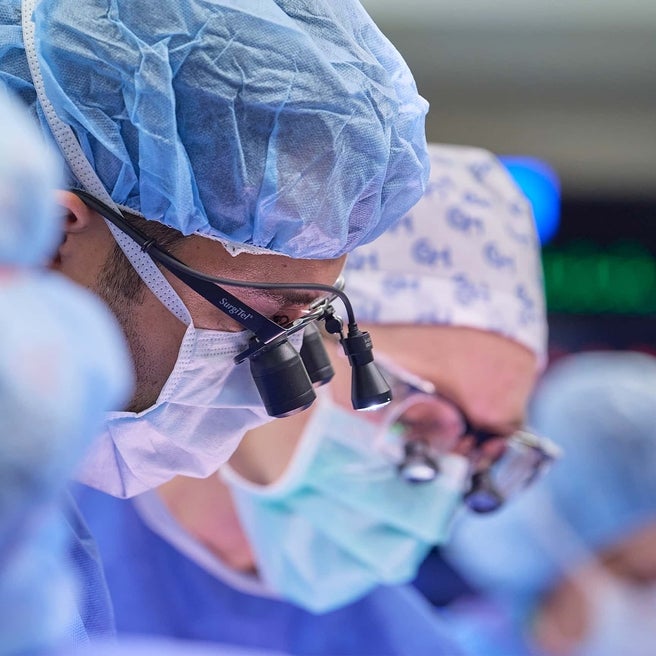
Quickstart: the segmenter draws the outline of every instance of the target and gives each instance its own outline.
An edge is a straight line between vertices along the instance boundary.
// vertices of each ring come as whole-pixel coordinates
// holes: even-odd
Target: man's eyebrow
[[[279,306],[309,306],[318,299],[327,297],[326,293],[303,290],[279,290],[271,289],[259,290],[249,289],[245,295],[253,297],[265,298]]]

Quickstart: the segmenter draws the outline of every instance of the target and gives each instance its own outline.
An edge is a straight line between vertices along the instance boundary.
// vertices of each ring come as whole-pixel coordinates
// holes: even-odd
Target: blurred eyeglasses
[[[502,434],[475,426],[458,404],[437,390],[433,384],[402,369],[383,357],[377,357],[379,368],[391,388],[393,400],[386,410],[386,425],[390,427],[389,433],[401,447],[401,452],[397,453],[397,466],[399,475],[409,482],[419,484],[433,480],[439,471],[440,456],[459,447],[466,438],[473,442],[467,455],[471,465],[470,486],[463,499],[470,509],[479,513],[493,512],[509,499],[541,477],[561,454],[560,448],[547,438],[539,437],[524,429],[508,434]]]

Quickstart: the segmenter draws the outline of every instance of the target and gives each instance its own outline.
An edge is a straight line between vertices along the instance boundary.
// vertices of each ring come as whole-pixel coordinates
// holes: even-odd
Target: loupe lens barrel
[[[307,373],[300,356],[288,341],[284,340],[264,350],[250,358],[251,373],[255,382],[267,412],[272,417],[285,417],[301,411],[309,407],[316,398],[312,383]]]
[[[319,330],[314,323],[310,323],[304,328],[303,341],[300,351],[300,355],[304,366],[312,383],[317,386],[323,385],[330,381],[334,375],[334,371],[324,344]]]

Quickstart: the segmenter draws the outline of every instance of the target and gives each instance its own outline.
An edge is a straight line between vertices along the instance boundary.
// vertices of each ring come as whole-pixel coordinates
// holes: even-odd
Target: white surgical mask
[[[231,456],[245,432],[269,420],[250,372],[248,361],[235,366],[233,358],[246,347],[249,333],[245,332],[234,333],[199,329],[190,324],[183,338],[176,363],[155,404],[141,413],[115,412],[108,415],[103,431],[94,443],[76,477],[81,482],[117,497],[130,497],[156,487],[177,475],[205,477],[216,471]]]
[[[398,584],[412,579],[431,546],[446,541],[454,514],[460,505],[468,474],[468,462],[463,456],[447,455],[440,461],[441,473],[430,483],[412,485],[399,477],[395,465],[380,448],[380,427],[334,404],[322,387],[311,418],[307,425],[288,469],[276,483],[266,486],[255,485],[244,479],[228,466],[220,472],[232,491],[237,511],[254,553],[260,575],[267,585],[282,596],[311,611],[326,612],[354,601],[381,584]]]

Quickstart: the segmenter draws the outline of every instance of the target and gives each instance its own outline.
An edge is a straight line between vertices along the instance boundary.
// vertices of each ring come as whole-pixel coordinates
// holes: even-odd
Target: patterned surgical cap
[[[377,324],[404,323],[440,324],[471,327],[499,333],[526,346],[537,355],[541,363],[545,362],[547,330],[540,249],[530,205],[497,159],[486,151],[467,147],[430,144],[429,149],[431,161],[431,176],[424,196],[397,224],[374,242],[358,248],[347,260],[345,274],[347,291],[360,321]]]

